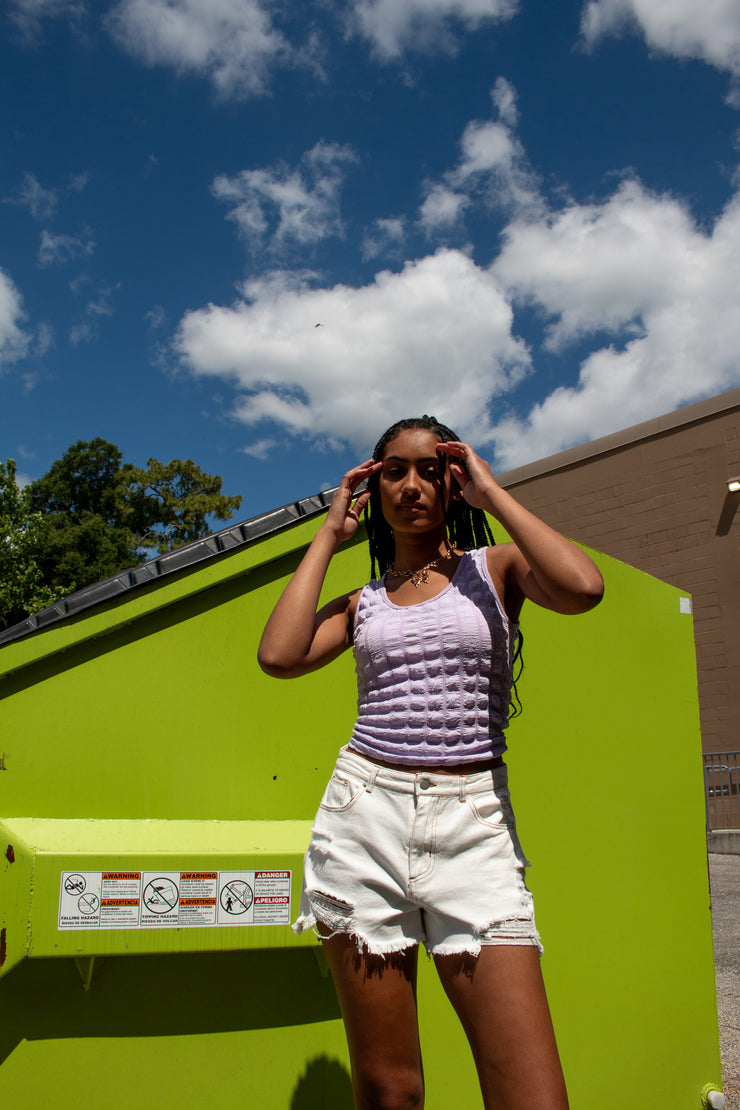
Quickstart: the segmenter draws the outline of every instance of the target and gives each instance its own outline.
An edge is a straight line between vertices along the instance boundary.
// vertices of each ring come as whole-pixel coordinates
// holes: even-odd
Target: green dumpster
[[[77,1109],[91,1102],[115,1110],[151,1103],[162,1110],[232,1105],[274,1110],[353,1106],[339,1007],[315,937],[294,935],[303,851],[323,785],[354,718],[354,679],[351,655],[297,682],[278,683],[261,674],[254,655],[264,621],[317,526],[322,500],[272,527],[267,518],[164,565],[132,573],[126,581],[31,622],[0,649],[0,1107]],[[694,1110],[720,1074],[692,620],[680,591],[614,560],[595,554],[606,580],[607,596],[597,611],[571,620],[528,606],[523,613],[526,667],[519,685],[525,711],[511,724],[507,760],[545,948],[543,965],[573,1110]],[[425,957],[420,958],[421,1032],[429,1110],[478,1110],[481,1102],[470,1049]],[[329,571],[327,598],[367,579],[366,548],[358,542],[341,551]]]

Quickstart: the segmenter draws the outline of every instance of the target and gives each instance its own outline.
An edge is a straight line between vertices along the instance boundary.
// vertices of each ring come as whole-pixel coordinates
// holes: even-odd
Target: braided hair
[[[444,496],[442,502],[445,525],[450,545],[459,550],[471,550],[478,547],[493,546],[495,541],[484,510],[471,507],[463,498],[451,498],[446,506]],[[375,473],[368,481],[370,497],[366,512],[366,525],[371,561],[371,578],[381,578],[395,558],[395,543],[393,533],[382,512],[379,487],[380,483],[379,474]],[[425,415],[420,417],[403,419],[390,426],[379,440],[373,452],[374,462],[382,461],[388,444],[403,431],[412,430],[430,431],[440,442],[461,441],[456,433],[441,423],[433,416]],[[519,665],[512,683],[511,716],[515,716],[522,711],[516,684],[523,668],[522,650],[523,634],[519,629],[512,664]],[[440,479],[443,484],[447,461],[445,455],[440,455]],[[453,490],[460,488],[452,476]]]

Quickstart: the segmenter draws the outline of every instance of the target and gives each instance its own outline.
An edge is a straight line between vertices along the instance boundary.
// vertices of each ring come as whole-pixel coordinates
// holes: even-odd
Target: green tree
[[[67,591],[96,582],[144,561],[155,551],[162,553],[210,534],[209,517],[228,521],[241,503],[241,497],[221,494],[221,478],[207,474],[191,460],[173,460],[166,464],[149,458],[146,469],[123,463],[120,449],[102,438],[74,443],[29,490],[31,509],[43,516],[43,536],[34,556],[45,585]]]
[[[0,627],[7,627],[22,620],[31,612],[39,611],[58,600],[63,591],[44,585],[42,572],[35,559],[35,554],[39,548],[44,525],[42,515],[31,510],[29,487],[20,490],[16,481],[16,462],[9,458],[5,464],[0,463]]]
[[[99,437],[89,442],[80,441],[70,446],[61,458],[54,463],[42,478],[29,486],[33,508],[46,514],[62,512],[81,519],[86,514],[100,515],[107,523],[118,524],[120,517],[119,478],[122,468],[122,453],[118,447]]]
[[[191,460],[173,460],[166,465],[150,457],[146,470],[127,465],[122,468],[121,481],[125,488],[124,502],[133,512],[129,522],[136,535],[138,548],[155,548],[160,554],[211,534],[207,519],[211,516],[227,521],[241,505],[241,496],[227,497],[221,493],[222,478],[207,474]]]
[[[35,557],[45,584],[67,593],[111,576],[140,562],[135,538],[127,522],[131,513],[122,496],[122,451],[100,437],[89,442],[79,441],[71,446],[60,459],[53,463],[46,475],[28,486],[31,508],[43,517],[43,527]]]

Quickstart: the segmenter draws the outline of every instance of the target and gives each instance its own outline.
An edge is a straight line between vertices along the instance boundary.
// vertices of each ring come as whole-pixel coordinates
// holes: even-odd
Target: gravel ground
[[[710,853],[709,859],[719,1023],[724,1092],[726,1096],[726,1110],[740,1110],[740,855],[723,855]]]

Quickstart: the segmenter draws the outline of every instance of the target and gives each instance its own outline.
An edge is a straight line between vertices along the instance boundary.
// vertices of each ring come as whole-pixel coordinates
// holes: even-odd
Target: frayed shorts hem
[[[424,939],[405,938],[384,943],[371,940],[351,928],[336,928],[326,922],[318,920],[313,913],[300,916],[292,926],[293,932],[298,935],[311,930],[319,941],[330,940],[337,936],[347,936],[351,938],[360,953],[377,956],[383,958],[423,945],[428,957],[458,955],[479,956],[482,948],[497,946],[532,947],[537,948],[540,958],[544,952],[538,932],[518,934],[497,930],[494,936],[471,936],[468,941],[443,941],[430,946]],[[331,931],[323,933],[319,931],[319,924]]]
[[[314,914],[299,917],[292,927],[293,931],[298,934],[311,930],[319,941],[330,940],[337,936],[346,936],[350,937],[360,953],[384,958],[417,946],[418,942],[414,938],[403,941],[377,942],[364,937],[351,928],[334,928],[324,921],[318,922]],[[320,933],[318,926],[320,922],[328,932]]]

